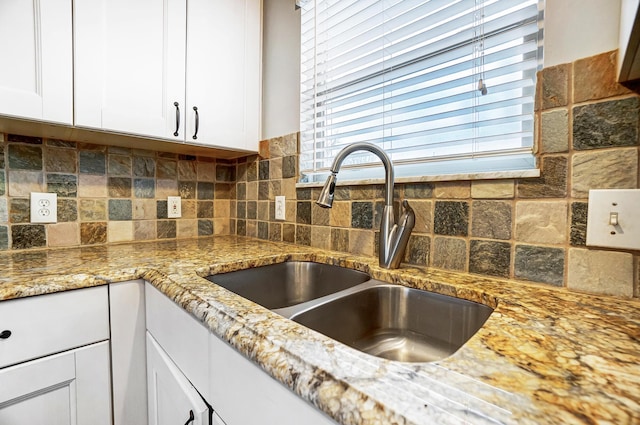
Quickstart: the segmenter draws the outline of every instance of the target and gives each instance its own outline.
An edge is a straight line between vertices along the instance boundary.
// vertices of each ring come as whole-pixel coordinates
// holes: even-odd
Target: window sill
[[[534,178],[540,176],[540,169],[530,169],[526,170],[485,172],[477,173],[467,173],[440,175],[433,175],[417,177],[399,177],[394,180],[396,184],[412,183],[433,182],[467,181],[509,179],[522,178]],[[338,177],[337,186],[377,185],[383,185],[385,182],[384,178],[349,180],[341,181]],[[297,182],[296,188],[305,188],[322,187],[325,182],[313,182],[301,183]]]

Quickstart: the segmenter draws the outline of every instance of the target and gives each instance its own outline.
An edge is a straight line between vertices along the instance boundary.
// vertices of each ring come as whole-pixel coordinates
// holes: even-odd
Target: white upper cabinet
[[[260,0],[111,0],[75,0],[75,125],[79,126],[237,150],[258,151],[260,107],[261,21],[261,4]]]
[[[0,5],[0,52],[1,61],[0,72],[0,115],[68,124],[72,124],[73,105],[72,38],[72,13],[71,0],[31,0],[1,0]]]
[[[620,82],[626,82],[640,79],[640,0],[621,0],[621,10],[619,34],[618,69],[618,77]]]
[[[183,127],[179,121],[184,119],[176,111],[184,112],[185,10],[183,0],[76,0],[75,8],[75,124],[79,126],[154,137],[181,140],[184,134]],[[177,128],[178,136],[172,136]]]
[[[257,151],[260,131],[261,77],[261,0],[187,0],[187,60],[186,70],[187,138],[188,142]],[[192,138],[196,133],[196,114],[195,107],[199,116],[198,123],[197,139]]]

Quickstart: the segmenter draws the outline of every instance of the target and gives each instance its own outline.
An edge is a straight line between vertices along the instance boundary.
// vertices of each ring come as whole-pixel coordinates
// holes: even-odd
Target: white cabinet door
[[[147,330],[169,356],[182,373],[198,390],[205,399],[209,400],[209,357],[208,344],[209,332],[207,328],[156,288],[149,283],[145,283],[146,324]]]
[[[21,425],[43,424],[52,425],[111,425],[111,415],[109,367],[109,344],[105,341],[74,350],[9,367],[0,370],[0,424]]]
[[[149,425],[187,424],[192,425],[208,425],[210,421],[210,412],[208,407],[195,389],[175,365],[150,334],[147,331],[147,363],[148,409]]]
[[[185,33],[186,9],[184,0],[76,0],[74,4],[75,76],[75,125],[174,140],[184,140],[184,123]]]
[[[18,0],[1,0],[0,5],[0,86],[0,115],[5,115],[68,124],[72,124],[72,90],[72,19],[71,0],[34,0],[30,1]]]
[[[186,141],[242,150],[257,151],[260,134],[261,74],[261,0],[188,0],[187,5],[187,58],[186,73],[187,128]],[[199,117],[196,140],[196,115],[195,108]]]
[[[215,413],[217,412],[213,412],[212,421],[212,425],[226,425],[224,421]]]

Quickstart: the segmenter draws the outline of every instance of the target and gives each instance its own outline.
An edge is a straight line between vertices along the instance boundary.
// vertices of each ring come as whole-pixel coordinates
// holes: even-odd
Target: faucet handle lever
[[[413,228],[415,223],[415,215],[414,211],[410,206],[406,199],[402,201],[403,213],[399,220],[399,226],[404,227],[409,229],[409,230]]]

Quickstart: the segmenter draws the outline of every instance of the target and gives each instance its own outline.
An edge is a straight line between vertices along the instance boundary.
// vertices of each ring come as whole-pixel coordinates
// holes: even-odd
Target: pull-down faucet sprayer
[[[331,172],[316,202],[320,207],[331,208],[333,203],[337,174],[345,158],[353,152],[361,150],[371,152],[380,158],[385,168],[385,205],[381,222],[379,242],[379,265],[384,268],[398,268],[403,259],[408,240],[415,223],[415,214],[405,199],[402,204],[404,210],[397,224],[394,219],[393,203],[394,183],[394,173],[393,166],[388,156],[381,148],[369,143],[354,143],[341,150],[335,158],[331,168]]]

